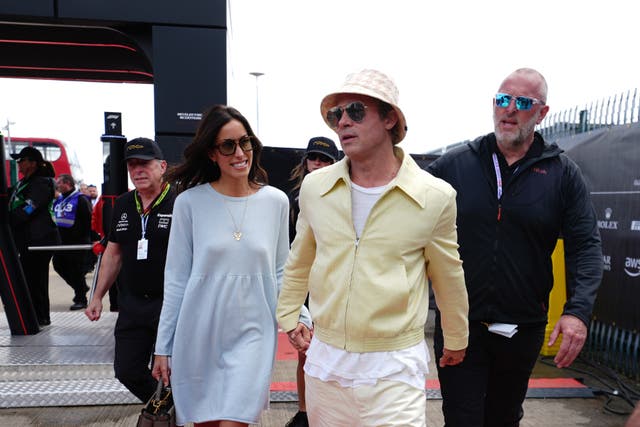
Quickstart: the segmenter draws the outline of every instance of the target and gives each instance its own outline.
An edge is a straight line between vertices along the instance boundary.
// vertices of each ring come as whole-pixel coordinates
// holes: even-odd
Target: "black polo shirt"
[[[138,243],[142,235],[142,223],[141,216],[137,210],[133,191],[124,194],[116,199],[113,211],[109,237],[109,241],[119,243],[122,253],[122,265],[119,277],[119,292],[125,295],[130,295],[154,298],[163,296],[164,270],[174,202],[176,194],[171,188],[164,198],[158,205],[154,206],[148,214],[145,237],[148,241],[147,259],[137,260]]]

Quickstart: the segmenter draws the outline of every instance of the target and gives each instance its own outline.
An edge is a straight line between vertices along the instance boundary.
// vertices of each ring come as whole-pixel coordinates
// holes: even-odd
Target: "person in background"
[[[170,172],[167,179],[178,184],[179,194],[176,200],[165,273],[165,292],[156,345],[153,375],[172,387],[178,425],[192,422],[197,426],[245,426],[258,423],[261,412],[268,407],[271,377],[277,342],[277,327],[275,309],[282,273],[288,250],[288,198],[282,191],[267,185],[267,176],[260,164],[262,145],[244,116],[231,106],[215,105],[205,113],[193,141],[184,151],[184,162]]]
[[[322,99],[321,110],[324,120],[338,135],[345,157],[338,162],[309,174],[302,183],[299,200],[300,208],[295,237],[287,263],[277,311],[278,321],[297,350],[306,350],[305,375],[308,420],[311,426],[365,425],[426,426],[425,380],[428,369],[429,353],[423,336],[428,309],[430,277],[436,298],[444,312],[446,349],[438,362],[441,366],[458,364],[463,360],[467,343],[467,296],[464,284],[462,266],[457,250],[455,193],[451,186],[425,172],[398,145],[406,134],[406,119],[398,104],[398,90],[390,78],[377,70],[365,70],[348,76],[342,87]],[[300,306],[308,294],[315,329],[309,346],[307,327],[298,322]]]
[[[96,206],[98,204],[99,198],[97,187],[93,184],[87,185],[88,199],[90,201],[92,210],[91,215],[91,241],[94,243],[100,241],[102,238],[101,234],[95,229],[95,222],[93,218],[97,211]],[[83,270],[86,275],[94,270],[97,259],[97,255],[92,251],[88,251],[83,265]],[[99,220],[102,221],[102,217],[100,216]],[[102,231],[102,224],[100,228]],[[100,210],[100,215],[101,215],[101,208]]]
[[[56,181],[57,188],[60,194],[53,203],[54,220],[59,229],[62,245],[71,245],[90,244],[92,240],[91,229],[91,209],[90,202],[75,187],[75,180],[71,175],[61,174]],[[74,291],[73,303],[69,310],[80,310],[86,308],[88,287],[85,278],[85,266],[87,254],[91,250],[58,250],[53,257],[53,265],[54,269]]]
[[[513,72],[503,80],[493,100],[494,132],[447,152],[428,166],[428,171],[450,183],[457,192],[459,241],[470,304],[470,340],[466,358],[460,365],[438,368],[446,427],[518,426],[523,413],[522,405],[527,391],[528,381],[544,340],[550,292],[553,286],[551,255],[560,236],[564,241],[568,296],[563,312],[550,335],[548,345],[552,346],[561,334],[562,342],[554,360],[558,368],[570,366],[583,347],[597,290],[601,281],[603,265],[600,238],[595,215],[585,183],[578,166],[554,144],[548,144],[534,129],[547,115],[547,82],[537,70],[522,68]],[[434,343],[436,357],[442,353],[442,335],[440,317],[437,312]],[[441,313],[446,312],[438,303]]]
[[[90,198],[90,195],[88,187],[89,186],[85,183],[83,182],[79,184],[79,192],[88,198]]]
[[[290,219],[289,228],[290,244],[295,239],[295,227],[299,211],[299,190],[303,180],[307,174],[314,171],[335,163],[338,158],[338,150],[333,140],[321,136],[310,139],[302,161],[292,170],[290,181],[293,181],[295,184],[289,196],[290,204]],[[298,362],[296,372],[296,378],[299,410],[284,427],[304,427],[308,426],[308,422],[306,410],[305,381],[304,383],[304,365],[306,358],[305,352],[298,352]],[[304,303],[308,308],[308,300]]]
[[[310,139],[301,162],[295,166],[291,173],[290,179],[294,184],[289,196],[291,209],[290,222],[290,242],[293,242],[295,235],[295,226],[299,212],[299,191],[303,180],[307,174],[313,171],[335,163],[338,159],[339,153],[334,141],[328,138],[322,137],[315,137]]]
[[[28,246],[45,246],[56,245],[60,243],[60,239],[57,228],[52,219],[51,206],[54,196],[55,186],[54,178],[55,172],[50,162],[46,162],[38,149],[28,146],[16,154],[11,154],[12,159],[17,160],[18,168],[22,178],[15,186],[9,199],[9,221],[15,244],[20,256],[20,260],[39,325],[46,326],[51,324],[49,296],[49,265],[53,252],[48,250],[44,251],[29,251]]]
[[[114,367],[116,378],[142,402],[147,402],[156,389],[157,381],[152,377],[149,365],[152,359],[159,317],[162,304],[165,262],[175,196],[172,186],[162,179],[168,165],[157,143],[147,138],[136,138],[127,142],[124,148],[124,155],[130,179],[136,189],[120,196],[115,200],[107,245],[102,256],[95,293],[84,314],[92,321],[98,320],[103,312],[102,300],[117,278],[119,287],[118,297],[119,311],[115,329],[115,350]]]
[[[99,197],[98,192],[96,185],[90,183],[87,187],[87,193],[89,197],[92,207],[95,207]]]

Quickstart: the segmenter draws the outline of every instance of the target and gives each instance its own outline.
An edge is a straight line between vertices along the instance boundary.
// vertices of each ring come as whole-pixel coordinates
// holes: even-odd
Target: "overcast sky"
[[[525,66],[536,68],[546,76],[549,86],[548,102],[552,112],[584,105],[638,87],[639,73],[637,15],[633,2],[618,0],[601,1],[541,0],[536,2],[452,0],[444,2],[361,0],[302,1],[298,0],[230,0],[228,42],[228,102],[245,114],[266,146],[304,147],[311,136],[335,136],[320,118],[319,105],[323,96],[337,88],[347,74],[365,68],[377,68],[394,78],[400,91],[400,106],[406,116],[409,130],[401,146],[411,153],[421,153],[492,131],[491,100],[502,79],[514,69]],[[153,136],[153,88],[149,85],[104,84],[0,79],[0,123],[4,128],[7,118],[16,123],[10,127],[12,136],[43,136],[61,139],[74,149],[84,168],[84,181],[101,183],[101,143],[104,110],[123,112],[123,132],[127,137]],[[256,121],[256,79],[248,73],[255,71],[266,73],[258,79],[259,125]]]

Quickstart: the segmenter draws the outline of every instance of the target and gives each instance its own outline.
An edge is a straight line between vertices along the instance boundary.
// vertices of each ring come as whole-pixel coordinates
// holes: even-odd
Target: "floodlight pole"
[[[11,138],[10,129],[11,125],[15,124],[16,123],[11,121],[7,118],[6,124],[7,125],[2,128],[3,129],[7,131],[7,145],[8,145],[11,152],[13,152],[11,149]]]

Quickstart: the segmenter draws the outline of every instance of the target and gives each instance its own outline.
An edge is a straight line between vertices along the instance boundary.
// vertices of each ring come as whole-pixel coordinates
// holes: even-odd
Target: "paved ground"
[[[109,405],[104,406],[54,407],[34,408],[0,409],[0,427],[9,426],[13,427],[34,426],[134,426],[141,407],[140,405]],[[626,419],[624,415],[615,415],[604,411],[607,396],[597,396],[593,398],[580,398],[562,399],[558,398],[530,399],[525,400],[525,416],[521,423],[522,427],[556,426],[569,427],[587,426],[592,427],[622,427]],[[259,425],[266,427],[282,427],[298,408],[295,402],[272,403],[270,410],[264,413]],[[51,293],[51,312],[66,312],[71,303],[72,291],[56,274],[52,272],[50,285]],[[587,385],[601,387],[597,382],[587,376],[566,370],[561,371],[539,362],[533,377],[583,377]],[[277,381],[295,381],[296,361],[278,361],[274,375],[279,377]],[[427,403],[428,426],[443,426],[443,421],[440,406],[441,400],[429,399]],[[618,403],[617,408],[624,411],[629,408]],[[430,379],[436,378],[434,366]]]

